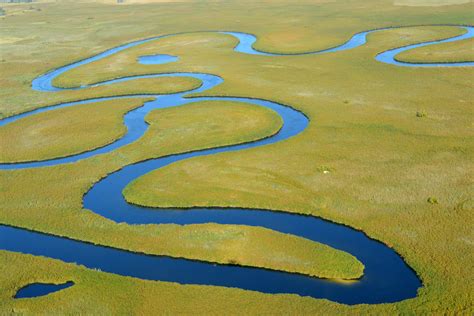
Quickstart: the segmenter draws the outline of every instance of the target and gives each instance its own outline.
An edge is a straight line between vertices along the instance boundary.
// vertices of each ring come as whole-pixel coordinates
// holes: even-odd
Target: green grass
[[[289,235],[274,232],[266,229],[242,226],[208,224],[183,226],[177,225],[160,225],[157,232],[153,225],[141,226],[115,225],[109,221],[82,209],[80,198],[99,175],[113,170],[121,164],[109,163],[109,159],[118,162],[122,159],[130,159],[130,154],[135,152],[135,161],[176,152],[250,141],[274,134],[280,129],[282,123],[280,117],[274,112],[265,108],[241,103],[209,101],[189,104],[183,107],[152,111],[145,119],[151,126],[142,139],[135,144],[128,145],[112,153],[77,163],[85,165],[79,169],[75,164],[46,168],[3,172],[2,177],[10,184],[3,192],[18,203],[5,203],[5,215],[10,218],[7,222],[74,238],[136,251],[224,263],[229,263],[302,273],[326,278],[353,279],[362,276],[363,265],[352,256],[323,245]],[[75,120],[99,110],[99,114],[109,114],[115,107],[101,103],[49,112],[51,119],[65,116],[64,111],[69,110]],[[64,142],[76,133],[77,143],[86,147],[87,128],[76,130],[70,119],[70,127],[57,125],[57,148],[68,149]],[[101,125],[91,121],[97,127],[94,131],[97,135],[110,133],[114,126],[121,126],[121,115],[124,111],[125,100],[116,105],[110,123]],[[41,184],[41,188],[25,184],[35,178]],[[126,107],[134,107],[140,104],[141,100],[133,100]],[[71,175],[75,180],[73,186],[68,185]],[[47,221],[40,220],[35,216],[46,217]],[[36,215],[29,213],[35,209],[39,211]],[[76,227],[69,227],[71,222],[77,223]],[[95,231],[94,227],[100,227],[100,231]],[[65,221],[57,221],[58,216]]]
[[[35,161],[67,156],[79,153],[106,145],[126,134],[126,128],[121,119],[125,113],[142,105],[148,99],[120,99],[79,105],[46,112],[30,116],[7,125],[0,127],[0,162]]]
[[[0,276],[2,287],[0,294],[0,310],[6,314],[71,314],[75,313],[100,315],[131,314],[141,315],[169,313],[190,314],[210,314],[214,315],[231,314],[259,314],[263,313],[302,314],[331,313],[335,310],[350,312],[350,307],[325,301],[318,302],[310,298],[303,298],[296,295],[268,295],[257,292],[210,286],[180,285],[176,283],[145,281],[128,277],[123,277],[88,269],[72,264],[66,264],[56,260],[2,251],[0,262],[3,272]],[[74,279],[75,285],[65,290],[35,299],[26,299],[12,300],[11,296],[15,294],[19,287],[36,281],[59,283]],[[359,309],[367,311],[367,307],[363,305]]]
[[[51,312],[138,313],[162,312],[324,314],[332,313],[379,314],[472,314],[473,286],[467,281],[472,273],[472,232],[467,224],[473,221],[472,184],[469,180],[474,148],[471,128],[473,68],[416,69],[386,65],[372,60],[376,54],[389,48],[461,34],[462,30],[452,27],[420,27],[392,30],[371,34],[367,45],[350,51],[316,56],[282,57],[248,56],[231,52],[236,40],[228,36],[208,33],[183,35],[139,47],[76,70],[58,79],[60,84],[73,85],[133,74],[175,71],[197,71],[219,74],[226,82],[205,94],[257,97],[292,105],[309,116],[312,121],[305,132],[291,140],[250,150],[188,160],[149,174],[127,188],[126,198],[137,203],[165,206],[205,205],[267,208],[320,216],[355,227],[394,248],[422,278],[424,286],[416,298],[393,304],[349,306],[292,295],[266,295],[234,289],[179,285],[161,282],[148,282],[101,273],[47,259],[1,252],[0,258],[10,272],[1,280],[2,288],[9,289],[0,301],[7,311],[14,309],[28,313],[46,309]],[[233,30],[253,33],[259,36],[257,48],[278,52],[298,52],[327,48],[344,42],[355,32],[384,26],[455,23],[473,25],[472,4],[440,7],[392,6],[392,1],[318,3],[303,1],[289,5],[283,1],[257,3],[232,1],[221,3],[183,3],[116,6],[93,4],[38,4],[43,11],[7,16],[1,20],[1,31],[11,42],[2,46],[0,111],[7,115],[85,95],[88,91],[47,94],[30,91],[30,80],[47,70],[129,41],[161,34],[199,30]],[[199,234],[189,235],[194,228],[177,228],[172,225],[149,225],[137,227],[112,223],[80,207],[82,193],[104,175],[127,164],[160,155],[234,142],[231,130],[239,130],[251,140],[254,123],[245,128],[240,121],[224,128],[226,137],[222,137],[209,127],[210,114],[203,114],[186,129],[181,129],[185,111],[193,111],[192,107],[182,107],[168,114],[170,119],[156,122],[142,140],[110,154],[69,165],[43,169],[1,172],[1,191],[10,198],[1,205],[0,222],[144,252],[180,255],[187,249],[171,246],[177,234],[187,234],[196,245],[196,256],[203,260],[243,260],[233,255],[223,256],[216,251],[203,252],[200,244],[209,229],[217,240],[236,230],[234,226],[199,226]],[[76,286],[43,298],[16,301],[9,299],[14,290],[29,282],[39,280],[64,281],[68,279],[78,281]],[[164,52],[179,56],[179,61],[168,65],[140,66],[133,61],[137,55]],[[461,58],[463,46],[448,48],[429,48],[440,52],[452,49],[452,59]],[[177,90],[193,83],[183,82],[171,87]],[[215,113],[216,125],[227,115]],[[421,119],[415,115],[421,109],[429,114]],[[273,241],[287,237],[271,232]],[[161,238],[170,245],[155,244]],[[306,250],[305,240],[297,241]],[[252,234],[245,227],[240,233]],[[427,201],[436,197],[437,205]],[[421,49],[409,54],[423,54]]]
[[[104,97],[135,94],[156,94],[175,93],[185,91],[199,87],[201,83],[198,79],[182,77],[166,78],[162,77],[160,78],[139,79],[131,81],[115,83],[110,85],[93,87],[81,90],[65,90],[52,93],[37,92],[31,91],[27,92],[28,99],[26,104],[19,102],[14,102],[15,98],[11,102],[10,97],[15,95],[15,91],[22,94],[15,96],[21,99],[24,95],[19,90],[19,86],[10,86],[2,92],[6,95],[4,102],[0,107],[0,112],[3,117],[9,117],[19,113],[37,108],[60,103]],[[35,97],[30,96],[35,95]]]
[[[449,43],[443,43],[436,46],[428,46],[419,48],[414,50],[401,53],[396,59],[409,62],[422,62],[426,63],[433,62],[446,62],[469,61],[474,61],[474,39],[468,39]]]
[[[443,6],[452,5],[465,4],[473,1],[471,0],[394,0],[394,4],[396,5],[417,6],[423,7],[430,6]]]

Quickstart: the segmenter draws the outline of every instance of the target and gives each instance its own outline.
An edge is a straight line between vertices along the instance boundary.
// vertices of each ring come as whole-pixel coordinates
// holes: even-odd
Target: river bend
[[[414,272],[394,250],[354,229],[315,217],[267,210],[236,208],[222,208],[158,209],[143,207],[127,203],[122,194],[123,189],[132,181],[149,172],[182,160],[198,157],[268,145],[290,138],[300,133],[307,127],[309,120],[303,113],[289,106],[262,99],[226,97],[185,97],[192,93],[208,91],[224,81],[221,77],[211,74],[182,72],[125,77],[70,89],[76,90],[145,78],[168,77],[192,77],[201,81],[202,85],[198,88],[183,92],[163,95],[154,95],[155,99],[127,113],[123,118],[128,131],[125,136],[105,146],[75,155],[40,161],[0,164],[0,169],[38,168],[73,162],[109,152],[140,139],[148,128],[144,118],[150,111],[202,101],[221,100],[248,103],[268,108],[279,114],[284,122],[281,130],[273,136],[252,142],[182,153],[148,160],[125,166],[94,184],[83,198],[83,206],[108,219],[129,224],[162,224],[166,223],[187,224],[212,223],[259,226],[313,240],[350,253],[359,259],[365,266],[364,276],[358,281],[348,284],[296,274],[257,268],[215,264],[200,261],[141,254],[15,227],[0,224],[0,249],[49,257],[112,273],[144,279],[178,282],[184,284],[196,284],[232,287],[269,293],[290,293],[326,299],[346,304],[395,302],[415,296],[422,283]],[[121,45],[91,57],[56,69],[38,77],[32,83],[32,89],[47,92],[56,92],[64,89],[53,85],[54,78],[70,70],[107,57],[132,47],[174,35],[164,35]],[[474,37],[474,26],[459,26],[467,31],[462,35],[438,41],[430,41],[388,50],[377,55],[377,61],[403,67],[465,67],[474,66],[474,62],[438,63],[406,63],[396,60],[396,55],[410,49],[439,43],[456,41]],[[91,99],[64,103],[38,109],[0,120],[1,126],[34,114],[77,105],[121,98],[140,97],[151,95],[135,95]],[[221,32],[239,39],[234,51],[248,54],[281,57],[286,55],[260,51],[253,48],[256,39],[254,35],[236,32]],[[368,34],[385,30],[386,28],[357,33],[342,45],[325,50],[292,55],[322,54],[333,53],[356,48],[366,43]],[[139,61],[146,64],[160,64],[176,61],[178,57],[167,55],[141,57]]]

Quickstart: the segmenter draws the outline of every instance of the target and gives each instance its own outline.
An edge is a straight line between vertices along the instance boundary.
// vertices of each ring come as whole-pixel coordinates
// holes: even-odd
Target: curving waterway
[[[150,111],[209,100],[218,101],[223,100],[247,103],[268,108],[279,114],[284,122],[282,128],[273,136],[252,142],[171,155],[132,164],[112,173],[92,186],[83,199],[83,206],[108,219],[129,224],[168,223],[185,224],[212,223],[259,226],[313,240],[350,253],[359,259],[365,266],[364,275],[361,279],[349,284],[296,274],[256,268],[215,264],[192,260],[141,254],[4,225],[0,225],[0,249],[49,257],[112,273],[144,279],[178,282],[184,284],[196,284],[234,287],[268,293],[291,293],[349,304],[394,302],[415,297],[421,282],[414,272],[397,253],[385,245],[370,238],[360,231],[315,217],[267,210],[224,208],[157,209],[128,204],[122,194],[123,189],[132,181],[149,172],[182,160],[262,146],[285,140],[300,133],[307,127],[309,120],[304,114],[289,106],[262,99],[227,97],[186,97],[190,94],[210,90],[224,81],[217,75],[185,72],[124,77],[81,87],[69,88],[75,90],[144,78],[169,77],[191,77],[201,81],[202,85],[198,88],[183,92],[163,95],[154,95],[155,99],[127,113],[123,118],[128,132],[121,138],[100,148],[75,155],[42,161],[0,164],[0,169],[19,169],[44,167],[73,162],[109,152],[135,141],[144,135],[148,127],[144,119]],[[32,83],[33,90],[52,92],[64,90],[53,85],[54,78],[70,70],[117,53],[132,47],[174,35],[165,35],[138,41],[119,46],[83,60],[58,68],[35,79]],[[474,62],[444,63],[404,63],[396,60],[396,55],[407,50],[432,44],[462,40],[474,37],[474,26],[461,26],[466,32],[462,35],[438,41],[431,41],[389,50],[376,55],[377,61],[399,66],[416,67],[447,67],[474,66]],[[134,95],[119,97],[97,98],[59,104],[23,113],[0,121],[1,126],[34,114],[77,105],[121,98],[142,97],[151,95]],[[219,32],[236,37],[239,41],[234,50],[242,53],[269,56],[285,56],[259,51],[252,47],[257,38],[250,34],[234,32]],[[387,29],[378,29],[355,34],[350,40],[339,46],[325,50],[300,54],[321,54],[353,49],[366,43],[368,34]],[[140,58],[140,63],[159,64],[176,61],[177,57],[168,55],[153,55]],[[31,286],[25,289],[37,288],[47,294],[43,286]],[[55,291],[54,286],[48,284],[48,291]]]

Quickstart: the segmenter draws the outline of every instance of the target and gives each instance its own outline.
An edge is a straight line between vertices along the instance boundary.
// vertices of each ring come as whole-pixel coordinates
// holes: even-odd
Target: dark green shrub
[[[426,112],[422,110],[421,111],[417,111],[416,114],[417,117],[422,118],[427,116]]]

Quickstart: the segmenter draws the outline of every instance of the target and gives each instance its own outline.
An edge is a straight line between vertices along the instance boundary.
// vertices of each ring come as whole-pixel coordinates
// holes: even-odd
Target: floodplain
[[[43,2],[4,5],[1,19],[0,112],[4,121],[35,110],[43,111],[0,126],[0,164],[12,170],[0,170],[1,203],[0,225],[138,253],[233,267],[250,267],[308,278],[322,278],[346,287],[356,287],[371,267],[350,253],[300,236],[258,226],[211,222],[187,224],[115,221],[85,206],[86,196],[98,184],[132,165],[193,152],[243,145],[242,150],[223,151],[174,162],[132,180],[122,191],[124,201],[137,208],[144,206],[157,213],[195,208],[219,208],[225,217],[226,208],[269,210],[284,214],[320,218],[352,232],[361,232],[398,256],[421,284],[409,298],[361,305],[281,292],[277,294],[220,286],[155,281],[108,273],[55,259],[1,249],[0,311],[7,313],[81,313],[104,314],[198,313],[365,314],[472,314],[473,284],[468,281],[472,271],[474,237],[468,223],[473,223],[472,156],[473,152],[472,109],[474,96],[473,67],[401,67],[376,61],[377,54],[398,47],[459,36],[474,22],[472,1],[425,1],[422,6],[410,1],[364,1],[240,2],[164,2],[120,5],[89,2]],[[399,61],[410,63],[473,62],[472,38],[411,49],[396,56]],[[15,170],[15,164],[72,156],[106,147],[124,137],[135,125],[123,125],[127,113],[139,113],[148,103],[152,111],[142,115],[146,128],[140,138],[110,151],[68,163]],[[128,48],[69,70],[51,79],[56,92],[32,90],[32,81],[50,71],[127,43],[167,34],[175,34]],[[58,292],[36,298],[14,299],[18,290],[31,283],[68,283],[75,284]],[[292,123],[272,108],[258,105],[259,100],[268,100],[308,119],[308,125],[286,138],[279,135]],[[254,49],[282,56],[246,54],[234,50],[240,39],[220,31],[255,34]],[[359,32],[385,28],[367,35],[367,43],[348,50],[318,54],[304,54],[342,45]],[[141,64],[138,58],[158,54],[179,57],[171,63]],[[172,96],[197,102],[154,109],[152,105]],[[80,100],[96,101],[57,109],[47,107]],[[210,74],[210,89],[192,74]],[[164,75],[102,84],[122,77]],[[166,75],[175,73],[190,74],[182,77]],[[9,236],[0,234],[3,244]]]

